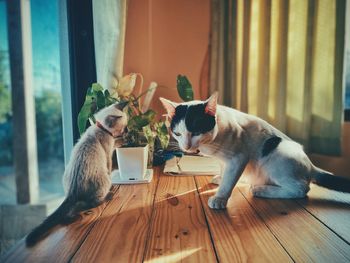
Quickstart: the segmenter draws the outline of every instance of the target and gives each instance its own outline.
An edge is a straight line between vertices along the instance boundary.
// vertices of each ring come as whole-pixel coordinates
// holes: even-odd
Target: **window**
[[[33,65],[33,88],[35,96],[37,143],[40,191],[40,198],[45,199],[49,197],[53,194],[63,194],[62,181],[62,177],[64,170],[63,139],[62,128],[61,93],[59,46],[58,1],[36,0],[31,0],[32,49]]]
[[[10,204],[16,202],[15,187],[15,180],[13,172],[13,161],[12,150],[13,148],[12,139],[11,100],[11,91],[9,65],[8,49],[7,26],[6,5],[4,1],[0,1],[0,190],[0,203]]]
[[[32,49],[33,94],[35,99],[35,108],[39,181],[40,189],[40,199],[45,200],[50,199],[63,194],[62,182],[61,181],[64,169],[64,163],[62,125],[61,98],[60,62],[59,53],[59,34],[58,1],[34,0],[30,0],[31,15]],[[0,204],[16,204],[16,187],[13,160],[13,127],[12,123],[10,69],[6,9],[6,1],[0,1],[0,113]]]

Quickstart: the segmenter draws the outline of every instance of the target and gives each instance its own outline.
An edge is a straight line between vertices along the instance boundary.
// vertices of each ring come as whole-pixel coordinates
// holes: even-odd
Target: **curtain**
[[[127,7],[127,0],[93,0],[94,39],[95,49],[95,55],[97,76],[97,80],[103,87],[108,89],[116,85],[116,80],[122,76],[123,72],[124,47]]]
[[[211,92],[218,90],[220,95],[220,103],[263,118],[292,138],[304,145],[308,152],[337,155],[341,153],[341,129],[343,117],[343,67],[345,32],[345,0],[212,0],[211,7],[211,27],[210,74],[209,87]]]

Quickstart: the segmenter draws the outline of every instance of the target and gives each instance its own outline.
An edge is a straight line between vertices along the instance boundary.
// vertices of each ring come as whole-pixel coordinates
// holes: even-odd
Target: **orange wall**
[[[199,84],[202,67],[209,44],[209,38],[210,0],[129,0],[128,5],[126,32],[124,64],[124,74],[132,72],[138,72],[143,74],[145,82],[144,89],[148,87],[150,81],[155,81],[160,85],[166,86],[168,88],[158,88],[152,107],[160,113],[164,112],[157,97],[162,96],[176,101],[180,101],[176,89],[176,76],[179,74],[184,74],[188,76],[194,88],[195,98],[197,99],[206,97],[206,94],[200,95],[200,89]]]
[[[203,64],[209,43],[210,15],[210,0],[129,0],[127,20],[125,49],[124,66],[124,73],[139,72],[143,74],[145,81],[144,88],[148,87],[149,81],[155,81],[160,85],[166,86],[166,89],[158,88],[152,107],[160,113],[164,112],[157,97],[162,96],[176,101],[180,101],[176,89],[176,76],[179,74],[184,74],[188,76],[193,85],[196,99],[202,98],[206,98],[206,89],[202,87],[203,92],[200,95],[200,76]],[[313,154],[310,156],[314,163],[319,166],[335,173],[350,177],[350,123],[345,123],[343,130],[343,153],[341,157],[332,157]]]

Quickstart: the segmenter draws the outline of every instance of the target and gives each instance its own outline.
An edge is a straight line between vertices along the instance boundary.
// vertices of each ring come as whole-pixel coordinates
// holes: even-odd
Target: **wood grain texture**
[[[17,262],[68,262],[79,248],[82,243],[104,210],[108,203],[104,203],[98,207],[84,212],[81,214],[83,218],[67,226],[58,226],[52,230],[48,236],[31,248],[27,248],[23,239],[7,253],[5,255],[0,261],[12,263]],[[113,191],[117,191],[117,186]]]
[[[154,169],[154,178],[150,184],[121,185],[118,191],[101,216],[76,254],[73,259],[74,262],[141,262],[143,257],[147,237],[153,208],[154,195],[157,188],[159,169]]]
[[[287,251],[294,261],[299,262],[350,262],[350,246],[315,218],[312,216],[294,200],[262,199],[253,197],[249,191],[249,187],[241,185],[239,188],[248,201],[261,217],[269,228]]]
[[[180,177],[161,175],[156,196],[154,215],[152,219],[152,224],[145,257],[145,262],[216,262],[216,256],[211,242],[209,233],[193,177],[187,176]]]
[[[221,211],[216,211],[209,208],[207,204],[208,198],[214,194],[218,185],[210,184],[211,177],[205,176],[197,176],[196,180],[201,199],[209,225],[209,226],[220,262],[291,262],[291,259],[264,223],[251,207],[247,201],[237,189],[234,190],[228,203],[227,210]]]
[[[277,200],[253,198],[249,192],[248,186],[240,184],[235,189],[228,203],[227,211],[215,211],[208,208],[207,200],[215,191],[216,186],[209,183],[211,176],[190,177],[167,176],[160,173],[160,169],[156,167],[154,180],[150,184],[113,186],[114,198],[108,203],[84,213],[82,219],[66,227],[60,226],[53,229],[49,235],[32,248],[26,248],[23,240],[8,252],[0,261],[5,262],[149,262],[238,262],[323,262],[350,262],[349,228],[350,195],[312,186],[308,199],[300,200]]]
[[[304,207],[312,214],[317,218],[340,236],[350,244],[350,193],[343,193],[330,190],[312,184],[310,192],[308,194],[308,198],[306,199],[298,200],[298,203]]]

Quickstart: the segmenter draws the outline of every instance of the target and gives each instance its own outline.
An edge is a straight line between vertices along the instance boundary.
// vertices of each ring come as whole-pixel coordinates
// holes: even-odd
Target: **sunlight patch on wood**
[[[192,190],[191,190],[176,194],[173,195],[173,194],[168,193],[164,195],[164,198],[158,198],[160,199],[156,201],[157,203],[160,202],[173,199],[179,197],[184,196],[197,191],[196,189]]]
[[[190,249],[174,253],[169,255],[159,256],[158,257],[153,259],[147,260],[144,262],[151,263],[156,263],[173,262],[177,262],[183,260],[188,257],[194,254],[200,250],[202,249],[200,248],[193,248],[195,249]]]

